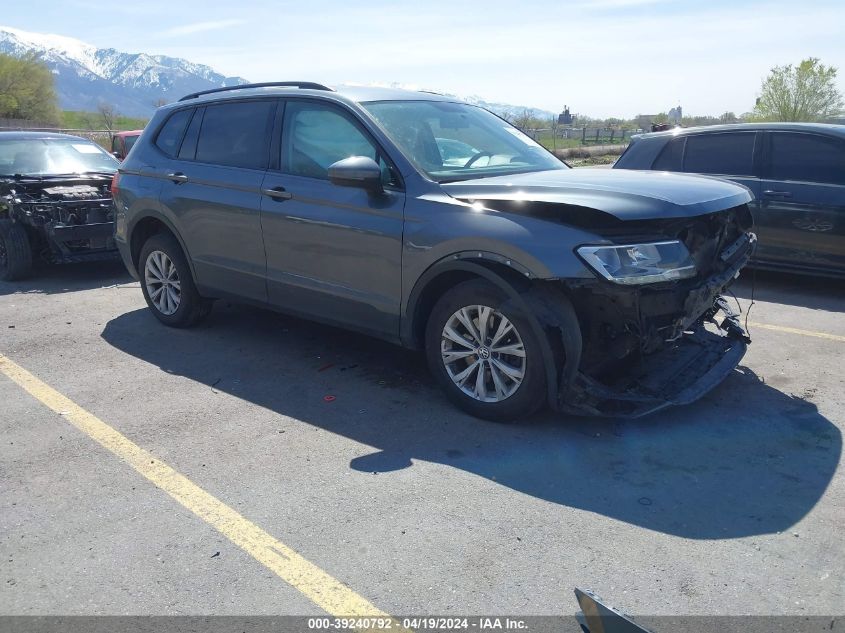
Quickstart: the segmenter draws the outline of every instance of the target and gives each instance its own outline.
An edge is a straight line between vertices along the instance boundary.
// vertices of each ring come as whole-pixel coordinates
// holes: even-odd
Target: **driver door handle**
[[[294,195],[285,190],[283,186],[276,187],[267,189],[262,189],[262,193],[267,196],[272,198],[278,201],[282,201],[291,199]]]
[[[166,174],[166,178],[177,184],[188,182],[188,177],[184,173],[178,172]]]
[[[766,190],[762,192],[764,195],[772,197],[779,197],[788,198],[792,197],[792,193],[788,191]]]

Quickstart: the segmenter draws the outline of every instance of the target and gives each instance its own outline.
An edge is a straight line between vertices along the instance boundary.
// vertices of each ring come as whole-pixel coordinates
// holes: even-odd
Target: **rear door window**
[[[275,102],[270,100],[264,101],[246,101],[209,105],[205,109],[196,149],[196,161],[219,165],[258,169],[266,169],[268,160],[272,121],[272,117],[275,111]]]
[[[690,135],[687,138],[682,171],[694,173],[740,176],[753,176],[753,161],[756,132],[738,132],[736,133],[717,133]]]
[[[810,182],[845,185],[845,141],[813,134],[773,132],[770,136],[770,178],[774,180]]]

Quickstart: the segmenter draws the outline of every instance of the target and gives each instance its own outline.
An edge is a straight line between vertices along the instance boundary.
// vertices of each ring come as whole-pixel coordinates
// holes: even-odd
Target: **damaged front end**
[[[567,281],[565,290],[575,310],[582,339],[577,370],[563,371],[556,404],[560,410],[579,414],[636,417],[651,413],[669,406],[693,402],[720,383],[740,362],[750,341],[735,311],[722,295],[750,258],[756,243],[747,206],[741,206],[700,217],[693,221],[667,220],[626,227],[626,231],[602,235],[617,244],[668,239],[676,240],[684,245],[694,263],[694,273],[680,279],[635,285],[625,285],[604,279]]]
[[[65,263],[118,258],[114,238],[114,213],[109,187],[111,177],[92,175],[90,177],[56,178],[19,178],[3,181],[0,202],[0,213],[25,227],[34,253],[49,263]]]

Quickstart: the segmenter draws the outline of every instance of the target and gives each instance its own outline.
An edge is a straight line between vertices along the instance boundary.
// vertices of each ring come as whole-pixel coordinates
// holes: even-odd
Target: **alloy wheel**
[[[172,315],[177,311],[181,302],[181,285],[178,273],[174,263],[166,253],[157,250],[152,252],[148,255],[145,265],[145,283],[148,295],[151,301],[160,312],[165,315]]]
[[[460,308],[447,321],[441,333],[441,358],[447,373],[455,385],[465,394],[478,401],[492,403],[501,402],[514,394],[523,382],[526,368],[526,353],[524,344],[514,324],[502,313],[488,306],[474,305]]]

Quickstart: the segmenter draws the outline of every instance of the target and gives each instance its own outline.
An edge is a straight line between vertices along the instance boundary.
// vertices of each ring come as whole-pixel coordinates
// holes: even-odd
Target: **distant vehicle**
[[[746,188],[713,179],[600,170],[572,170],[528,136],[486,110],[444,96],[378,88],[328,88],[314,83],[285,82],[224,88],[190,95],[159,110],[115,177],[116,239],[126,267],[138,279],[150,312],[166,326],[193,326],[208,314],[214,298],[230,298],[345,327],[424,351],[436,380],[453,402],[474,416],[499,420],[520,419],[548,403],[559,410],[598,415],[639,415],[697,399],[731,373],[745,353],[748,340],[735,313],[721,295],[747,261],[754,243]]]
[[[143,130],[135,130],[131,131],[123,131],[115,133],[112,138],[112,154],[119,160],[124,160],[135,143],[140,136]]]
[[[759,243],[751,262],[757,267],[836,276],[845,276],[845,126],[825,124],[770,123],[766,124],[738,124],[682,129],[633,137],[630,146],[614,165],[615,169],[655,170],[714,175],[732,180],[749,188],[755,197],[751,207]]]
[[[36,257],[55,264],[90,260],[113,259],[117,256],[114,239],[114,216],[109,185],[118,166],[117,160],[98,145],[86,139],[62,134],[38,132],[0,132],[0,280],[16,280],[28,275]]]

